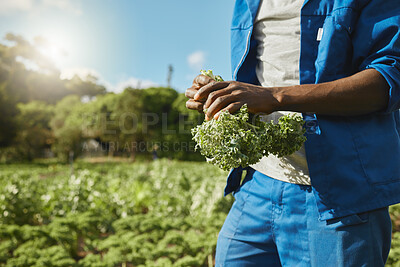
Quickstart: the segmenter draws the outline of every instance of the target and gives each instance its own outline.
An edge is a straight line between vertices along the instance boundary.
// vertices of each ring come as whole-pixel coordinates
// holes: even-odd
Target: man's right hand
[[[203,108],[204,104],[207,99],[195,100],[193,99],[195,94],[197,93],[199,89],[208,84],[215,81],[211,78],[207,76],[201,74],[197,76],[196,76],[191,87],[186,90],[185,95],[185,96],[189,98],[189,99],[186,103],[186,108],[196,110],[202,113],[203,113]]]

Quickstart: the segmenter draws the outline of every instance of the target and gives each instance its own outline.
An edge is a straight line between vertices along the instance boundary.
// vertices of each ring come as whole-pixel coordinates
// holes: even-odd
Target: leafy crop
[[[300,149],[306,139],[304,135],[305,129],[302,127],[304,123],[303,119],[297,115],[287,115],[280,117],[278,123],[270,122],[263,122],[258,115],[248,113],[247,105],[243,105],[239,111],[232,115],[226,111],[222,111],[218,119],[213,119],[209,121],[205,121],[200,125],[192,129],[193,140],[197,142],[196,149],[200,149],[201,154],[205,156],[208,162],[213,164],[224,170],[228,170],[239,166],[244,167],[257,163],[262,157],[271,154],[280,157],[291,154]],[[219,76],[214,76],[211,70],[207,71],[201,71],[201,73],[219,81],[223,79]]]
[[[218,82],[223,81],[224,81],[220,75],[214,75],[212,71],[213,70],[207,70],[209,71],[203,70],[199,71],[202,72],[200,73],[211,78]]]
[[[75,165],[75,172],[72,177],[67,165],[0,165],[0,266],[13,267],[38,266],[89,267],[152,266],[181,266],[200,267],[213,266],[217,236],[233,200],[232,196],[223,197],[222,193],[225,183],[226,173],[211,165],[204,163],[194,163],[161,160],[150,163],[118,164],[90,164],[79,162]],[[400,204],[390,208],[394,232],[391,252],[386,266],[391,267],[400,266]]]
[[[89,165],[82,163],[75,164],[75,172],[71,176],[69,166],[61,165],[38,166],[16,165],[0,166],[0,266],[20,267],[25,266],[72,266],[76,267],[149,266],[212,266],[218,232],[232,203],[232,198],[224,198],[222,194],[226,173],[213,166],[202,163],[190,163],[165,160],[159,160],[150,163]]]

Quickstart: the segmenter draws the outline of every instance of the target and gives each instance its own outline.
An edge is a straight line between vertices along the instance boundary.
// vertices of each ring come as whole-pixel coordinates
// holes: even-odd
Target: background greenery
[[[202,160],[201,156],[194,151],[194,143],[191,139],[190,129],[203,120],[202,115],[185,107],[186,97],[171,88],[160,87],[143,89],[127,88],[120,94],[107,92],[105,87],[99,83],[96,77],[90,76],[83,78],[75,76],[71,79],[60,79],[60,72],[39,52],[40,46],[29,42],[20,36],[8,34],[5,38],[7,44],[0,44],[0,162],[32,161],[34,158],[55,156],[66,162],[73,152],[74,160],[84,152],[90,152],[85,146],[89,140],[98,145],[94,152],[111,156],[121,156],[130,157],[132,161],[139,155],[148,156],[156,146],[158,156],[179,159]]]

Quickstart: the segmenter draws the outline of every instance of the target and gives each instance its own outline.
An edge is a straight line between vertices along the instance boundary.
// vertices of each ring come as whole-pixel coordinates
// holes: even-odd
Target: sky
[[[4,36],[8,33],[20,35],[32,43],[39,36],[47,40],[50,44],[44,53],[49,56],[60,70],[62,78],[69,78],[76,74],[83,76],[94,74],[109,91],[120,92],[127,86],[144,88],[154,86],[167,86],[168,65],[172,65],[174,70],[172,75],[171,86],[181,93],[191,85],[193,79],[201,69],[210,69],[227,80],[231,78],[230,61],[230,39],[229,32],[234,0],[204,0],[200,1],[190,0],[0,0],[0,43],[5,43]]]

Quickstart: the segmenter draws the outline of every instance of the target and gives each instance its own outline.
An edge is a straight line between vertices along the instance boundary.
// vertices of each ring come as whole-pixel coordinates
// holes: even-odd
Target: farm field
[[[0,165],[0,266],[80,266],[84,267],[121,266],[213,266],[217,234],[233,201],[231,196],[223,198],[223,190],[227,173],[205,163],[171,161],[162,159],[152,162],[103,162],[99,163],[77,162],[72,170],[69,165],[50,163]],[[394,229],[394,237],[391,254],[387,266],[400,266],[400,208],[394,205],[391,209]]]
[[[210,165],[203,163],[191,163],[163,160],[144,163],[105,163],[97,164],[80,162],[75,164],[73,176],[68,165],[50,164],[22,165],[2,165],[0,171],[0,266],[176,266],[212,266],[217,235],[232,201],[231,197],[223,198],[223,191],[226,173]]]

